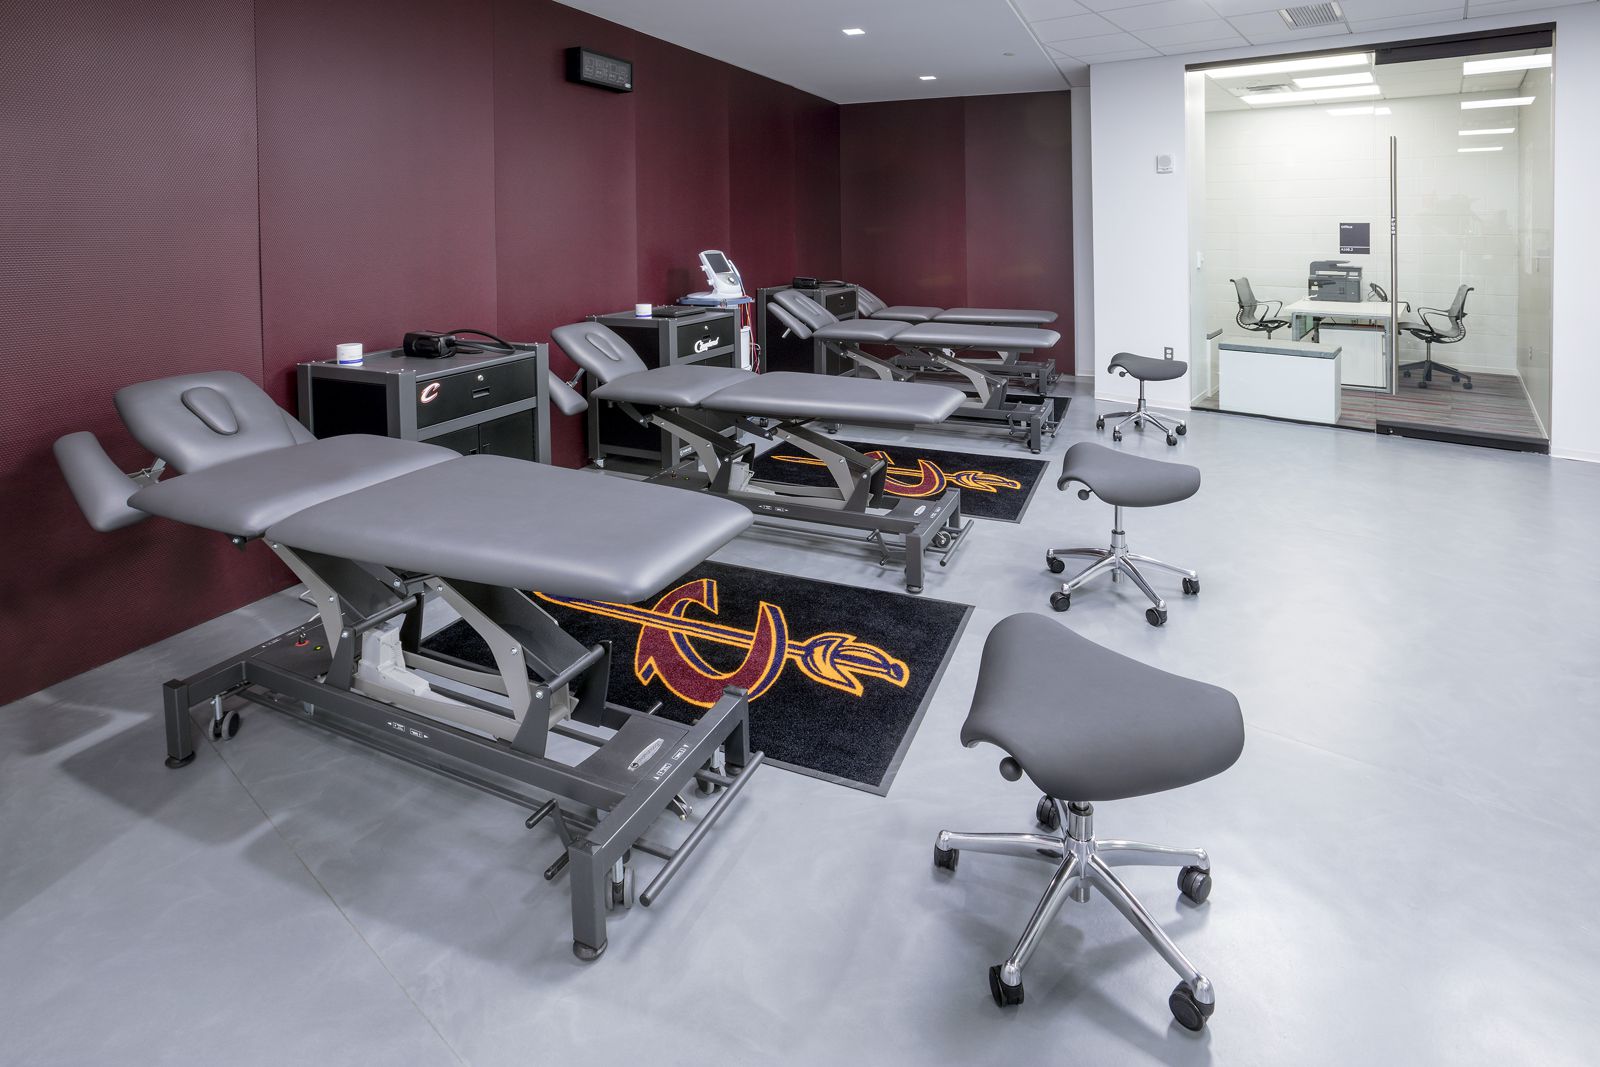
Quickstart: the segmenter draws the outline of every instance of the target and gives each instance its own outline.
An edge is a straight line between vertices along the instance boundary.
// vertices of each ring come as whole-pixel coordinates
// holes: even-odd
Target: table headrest
[[[570,358],[600,383],[606,383],[627,375],[648,369],[645,363],[621,336],[603,324],[591,320],[557,327],[552,333],[553,340]]]
[[[115,395],[117,410],[135,439],[157,457],[184,473],[270,450],[312,441],[311,434],[272,401],[258,385],[240,374],[227,370],[168,377],[127,386]]]

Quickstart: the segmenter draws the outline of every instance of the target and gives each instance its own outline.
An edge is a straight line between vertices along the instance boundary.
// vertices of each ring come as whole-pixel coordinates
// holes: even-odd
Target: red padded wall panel
[[[223,367],[260,380],[253,63],[250,0],[175,0],[155,6],[96,0],[62,0],[49,4],[7,4],[0,25],[0,318],[13,342],[26,345],[0,363],[0,598],[0,647],[7,649],[0,704],[287,585],[287,576],[262,550],[242,561],[222,538],[156,520],[106,536],[90,531],[73,503],[49,451],[54,437],[83,428],[99,432],[115,459],[129,470],[150,460],[122,432],[110,399],[125,384],[177,372]]]
[[[635,302],[638,231],[634,130],[637,94],[617,94],[564,81],[563,49],[574,44],[625,57],[632,54],[637,35],[619,26],[545,0],[534,3],[498,0],[495,11],[495,164],[499,311],[503,332],[514,339],[547,339],[552,329],[598,311],[619,309]],[[584,419],[557,416],[552,435],[557,462],[574,467],[584,462]],[[568,377],[575,368],[555,349],[551,364]]]
[[[698,266],[697,252],[706,249],[729,249],[729,115],[727,101],[728,66],[643,34],[636,36],[633,52],[638,87],[635,130],[638,239],[636,300],[669,304],[686,293],[705,289],[707,284]]]
[[[1072,373],[1073,306],[1070,93],[1058,92],[966,98],[966,302],[969,306],[1043,308],[1060,314],[1053,327],[1063,338],[1059,344],[1034,356],[1056,358],[1063,372]]]
[[[966,114],[961,98],[850,105],[840,110],[842,257],[845,277],[870,289],[889,303],[957,306],[966,302],[965,170],[963,165]]]
[[[790,272],[825,278],[839,276],[842,272],[841,161],[841,120],[840,107],[796,90],[796,189],[796,267]]]
[[[496,328],[493,24],[490,0],[275,0],[257,7],[260,148],[263,339],[269,389],[291,407],[293,366],[306,359],[329,358],[338,342],[360,341],[371,349],[397,346],[405,329]]]

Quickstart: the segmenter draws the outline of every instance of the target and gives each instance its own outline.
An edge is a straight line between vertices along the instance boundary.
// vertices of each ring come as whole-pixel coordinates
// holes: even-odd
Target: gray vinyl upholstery
[[[785,310],[796,320],[801,329],[812,332],[841,321],[820,304],[799,291],[790,289],[773,293],[769,300]],[[802,338],[809,339],[809,332],[801,334]]]
[[[137,491],[127,502],[135,509],[195,526],[241,537],[259,537],[270,525],[308,507],[402,475],[459,458],[459,453],[436,445],[367,435],[347,435],[269,450],[202,467]],[[419,514],[437,505],[420,499],[413,507]]]
[[[606,383],[625,375],[649,369],[645,363],[622,337],[608,327],[596,322],[586,321],[561,326],[552,331],[552,339],[573,361],[600,383]]]
[[[1194,495],[1201,483],[1201,472],[1194,466],[1155,460],[1105,447],[1093,442],[1079,442],[1069,448],[1064,456],[1057,487],[1064,490],[1071,482],[1079,482],[1107,504],[1125,507],[1150,507],[1178,502]]]
[[[886,308],[886,303],[874,293],[863,286],[857,285],[856,289],[858,314],[869,317]]]
[[[234,371],[215,371],[169,377],[128,386],[116,392],[115,403],[122,420],[138,443],[179,471],[188,473],[243,457],[313,440],[309,432],[273,402],[256,383]]]
[[[942,308],[927,306],[896,305],[885,307],[872,313],[873,318],[885,320],[894,320],[913,324],[931,321],[943,312]]]
[[[271,525],[266,537],[291,547],[380,564],[391,568],[555,595],[633,602],[655,593],[747,528],[754,517],[743,505],[701,494],[502,457],[469,455],[328,500]]]
[[[1171,359],[1160,359],[1123,352],[1115,355],[1108,363],[1108,370],[1123,370],[1130,376],[1141,381],[1165,381],[1180,378],[1187,372],[1188,365],[1186,361]]]
[[[945,386],[790,372],[768,372],[709,396],[701,406],[709,410],[754,416],[788,419],[796,418],[902,426],[943,422],[961,406],[965,399],[963,392]]]
[[[939,322],[935,321],[910,326],[895,337],[894,343],[900,345],[934,348],[973,348],[989,351],[1013,351],[1042,349],[1055,345],[1061,338],[1056,331],[1043,329]]]
[[[815,329],[812,336],[821,340],[851,343],[889,343],[908,327],[907,322],[873,318],[865,319],[843,320]]]
[[[1058,317],[1057,313],[1040,309],[1005,309],[960,307],[948,309],[934,317],[940,322],[1023,326],[1042,326],[1055,321]]]
[[[985,645],[972,704],[960,734],[965,746],[989,742],[1014,757],[1039,791],[1065,801],[1100,802],[1150,794],[1198,782],[1226,770],[1238,759],[1244,744],[1243,720],[1237,699],[1227,690],[1162,671],[1100,646],[1043,615],[1027,613],[1007,617],[994,628]]]
[[[704,399],[723,389],[758,376],[752,372],[736,368],[705,366],[693,364],[673,364],[615,378],[589,392],[592,398],[663,407],[698,407]]]

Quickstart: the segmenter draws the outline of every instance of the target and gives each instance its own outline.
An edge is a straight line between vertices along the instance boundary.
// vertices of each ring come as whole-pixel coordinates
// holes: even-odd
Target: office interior
[[[1600,363],[1592,355],[1600,2],[1474,1],[1450,9],[1367,0],[1280,10],[1233,0],[889,0],[873,5],[555,0],[67,3],[8,6],[0,39],[0,315],[21,350],[0,368],[4,671],[0,681],[0,1063],[507,1064],[639,1055],[659,1064],[972,1063],[1590,1063],[1598,1040],[1589,1003],[1600,940],[1587,922],[1600,722],[1593,532],[1600,521]]]
[[[1456,56],[1375,63],[1378,53],[1356,52],[1212,68],[1188,75],[1204,83],[1207,194],[1204,282],[1212,340],[1260,333],[1261,313],[1286,322],[1279,339],[1307,338],[1343,348],[1338,425],[1366,431],[1447,432],[1496,447],[1547,447],[1550,415],[1552,49],[1538,47],[1491,53],[1493,42],[1476,42]],[[1206,360],[1195,400],[1198,407],[1225,410],[1219,360]],[[1427,339],[1438,336],[1438,361],[1452,371],[1430,375],[1414,365],[1429,355]],[[1239,277],[1265,307],[1246,310],[1241,304]],[[1458,327],[1450,312],[1461,285],[1469,288]],[[1326,304],[1361,303],[1325,319]]]

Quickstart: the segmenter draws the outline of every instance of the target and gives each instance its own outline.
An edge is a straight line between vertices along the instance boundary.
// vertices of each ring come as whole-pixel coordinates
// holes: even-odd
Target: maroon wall
[[[203,367],[239,370],[288,403],[294,364],[349,340],[389,348],[407,328],[484,327],[518,339],[546,339],[552,326],[642,300],[665,301],[701,284],[694,253],[724,246],[756,286],[839,262],[837,108],[832,104],[546,0],[175,0],[157,5],[65,0],[54,4],[5,4],[0,68],[0,323],[39,346],[0,368],[0,556],[5,562],[0,638],[13,653],[0,677],[0,704],[285,586],[291,579],[259,545],[240,556],[221,538],[156,520],[109,536],[92,533],[77,512],[48,451],[53,438],[75,429],[94,429],[128,470],[147,461],[119,428],[110,396],[122,384]],[[562,49],[579,44],[635,59],[639,92],[620,96],[564,82]],[[561,419],[554,428],[559,460],[581,459],[582,420]]]
[[[843,276],[868,287],[889,303],[1045,308],[1060,313],[1054,326],[1063,340],[1047,352],[1067,373],[1073,368],[1070,96],[1062,92],[851,105],[840,109]]]

